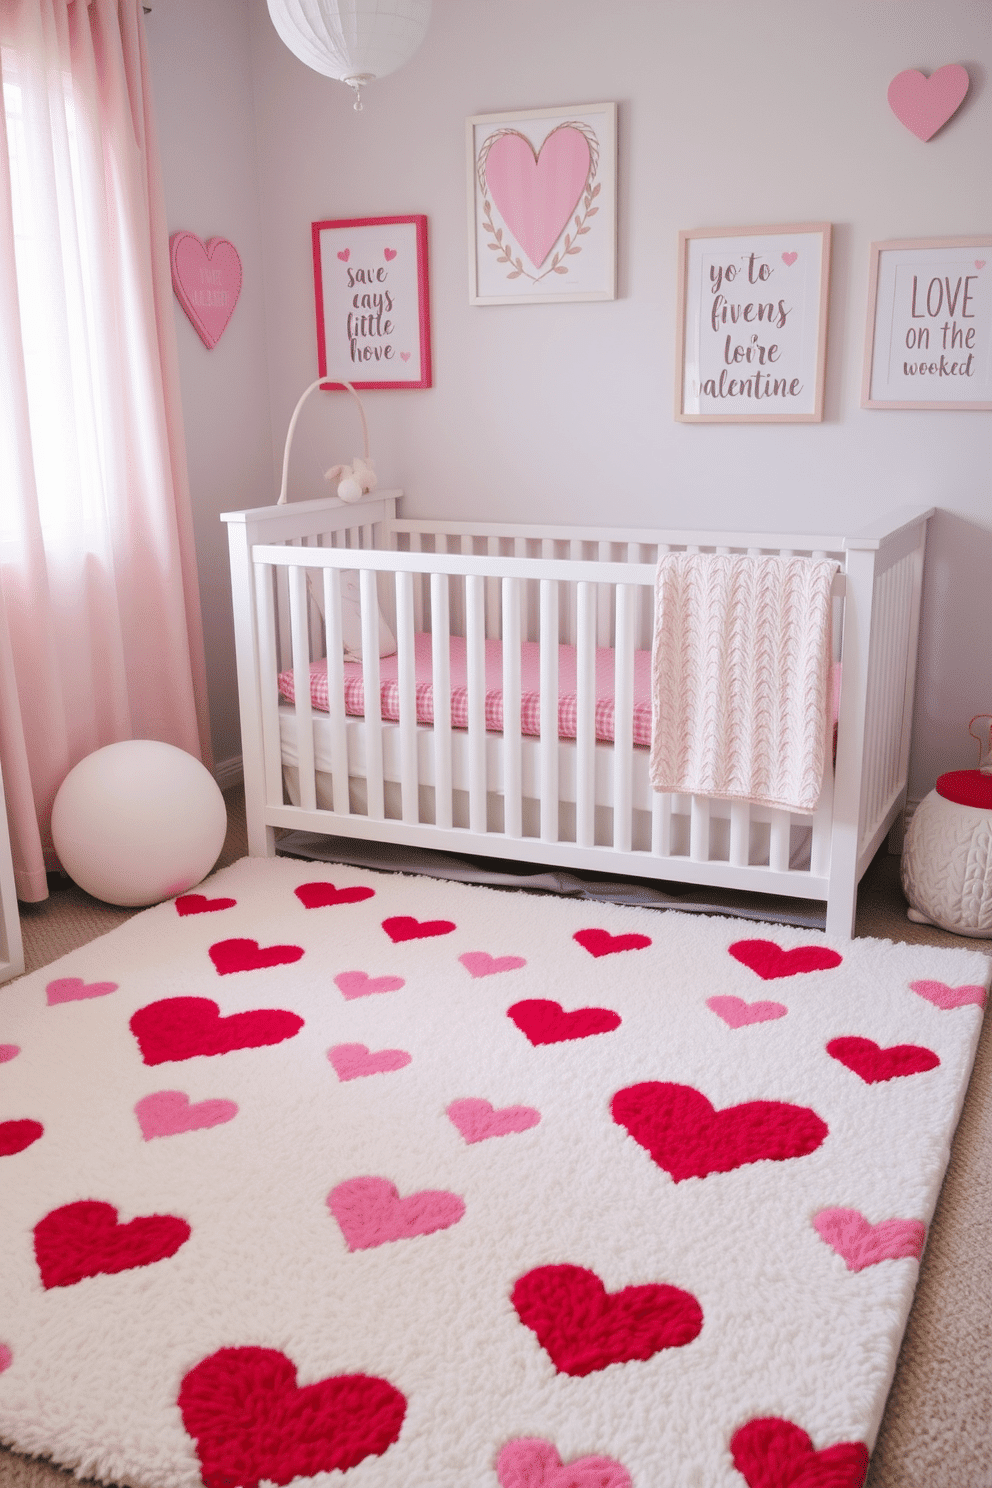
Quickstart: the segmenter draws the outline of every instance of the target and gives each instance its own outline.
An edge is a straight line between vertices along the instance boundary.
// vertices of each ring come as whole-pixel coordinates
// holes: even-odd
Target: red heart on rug
[[[526,999],[515,1004],[507,1010],[507,1015],[535,1046],[572,1040],[612,1031],[620,1025],[622,1020],[619,1014],[607,1008],[587,1007],[566,1012],[558,1002],[542,999]]]
[[[518,1438],[507,1443],[497,1457],[496,1470],[500,1488],[632,1488],[632,1478],[622,1464],[611,1458],[589,1456],[573,1459],[566,1465],[552,1442],[537,1438]]]
[[[812,1109],[781,1102],[760,1100],[717,1110],[701,1092],[690,1086],[665,1082],[643,1082],[618,1091],[611,1100],[612,1119],[625,1129],[677,1183],[688,1178],[729,1171],[760,1160],[781,1161],[813,1153],[830,1133],[826,1124]]]
[[[20,1052],[20,1046],[13,1044],[0,1044],[0,1064],[13,1060]]]
[[[918,1260],[922,1254],[926,1233],[925,1225],[919,1220],[891,1219],[872,1225],[859,1210],[845,1208],[832,1208],[819,1211],[811,1221],[820,1236],[845,1262],[849,1270],[856,1272],[886,1260],[911,1257]]]
[[[232,898],[220,898],[210,899],[203,895],[197,894],[187,894],[179,897],[174,902],[177,913],[182,917],[192,915],[217,912],[236,906],[237,901]]]
[[[349,1043],[335,1046],[328,1050],[327,1057],[342,1082],[379,1073],[395,1071],[411,1063],[413,1058],[408,1052],[400,1049],[384,1049],[372,1052],[366,1045],[359,1043]]]
[[[48,1212],[34,1227],[34,1250],[45,1289],[72,1285],[86,1278],[147,1266],[174,1255],[191,1235],[191,1226],[177,1216],[155,1214],[136,1218],[127,1223],[119,1223],[117,1209],[109,1203],[83,1199]]]
[[[953,987],[941,982],[930,980],[917,980],[909,984],[911,990],[942,1010],[952,1010],[965,1005],[985,1006],[986,996],[986,989],[978,984]]]
[[[158,1001],[135,1011],[129,1025],[138,1042],[144,1063],[150,1065],[273,1045],[294,1036],[304,1024],[303,1018],[289,1011],[277,1009],[257,1009],[222,1017],[217,1003],[209,999],[194,997],[178,997]]]
[[[110,982],[98,982],[87,985],[80,977],[66,977],[53,980],[47,984],[46,991],[48,1006],[70,1001],[81,1000],[105,996],[118,989],[118,984]]]
[[[331,882],[316,881],[298,886],[293,892],[306,909],[310,909],[339,904],[358,903],[374,896],[375,890],[369,887],[356,886],[339,889]]]
[[[842,962],[842,955],[826,947],[809,945],[784,950],[774,942],[756,939],[736,942],[728,948],[730,955],[766,980],[777,979],[814,971],[834,968]]]
[[[483,951],[462,953],[457,959],[475,979],[522,968],[527,964],[525,958],[512,955],[497,957]]]
[[[386,975],[375,978],[360,970],[339,973],[333,980],[345,998],[349,1000],[374,994],[400,990],[405,984],[404,978]]]
[[[510,1297],[522,1323],[533,1331],[559,1372],[574,1376],[584,1376],[613,1364],[648,1359],[665,1348],[682,1347],[697,1337],[703,1325],[703,1312],[695,1296],[665,1283],[631,1286],[609,1294],[596,1272],[574,1265],[546,1265],[526,1273],[516,1283]]]
[[[0,1374],[8,1369],[13,1362],[13,1354],[9,1347],[4,1344],[0,1344]]]
[[[468,1144],[472,1144],[488,1139],[525,1131],[541,1121],[541,1112],[535,1108],[522,1105],[511,1106],[495,1109],[488,1100],[467,1098],[451,1102],[446,1109],[446,1113]]]
[[[427,1235],[454,1225],[465,1215],[464,1199],[454,1193],[438,1190],[423,1190],[401,1198],[395,1185],[387,1179],[375,1176],[363,1176],[339,1183],[327,1196],[326,1203],[341,1229],[350,1252],[375,1247],[388,1242]]]
[[[869,1463],[869,1451],[863,1442],[845,1442],[815,1452],[808,1434],[789,1420],[770,1417],[753,1419],[735,1433],[729,1442],[734,1464],[750,1488],[862,1488]]]
[[[16,1119],[0,1122],[0,1157],[14,1155],[25,1150],[44,1134],[43,1124],[31,1119]]]
[[[788,1010],[784,1005],[771,1001],[762,1001],[750,1003],[736,996],[714,996],[706,1000],[706,1005],[729,1026],[735,1029],[749,1025],[777,1019],[786,1015]]]
[[[238,1112],[237,1103],[224,1099],[207,1099],[193,1104],[186,1093],[174,1090],[163,1090],[148,1095],[137,1102],[134,1111],[145,1140],[209,1128],[229,1122]]]
[[[863,1037],[838,1037],[827,1043],[825,1052],[870,1084],[928,1071],[940,1065],[940,1059],[935,1052],[922,1046],[908,1045],[881,1047],[874,1041]]]
[[[332,1376],[305,1386],[298,1386],[296,1366],[285,1354],[271,1348],[224,1348],[198,1362],[183,1378],[177,1400],[185,1428],[196,1444],[205,1488],[257,1488],[261,1480],[281,1486],[336,1470],[344,1473],[370,1456],[380,1456],[398,1439],[406,1410],[406,1398],[386,1380],[362,1374]]]
[[[635,933],[612,935],[604,929],[592,928],[575,932],[572,938],[594,957],[600,957],[628,950],[645,948],[652,944],[651,938],[645,935]]]
[[[216,943],[209,948],[209,955],[219,975],[223,975],[295,963],[304,955],[304,948],[292,945],[276,945],[263,948],[253,939],[235,938]]]
[[[382,927],[393,942],[397,943],[415,939],[434,937],[449,934],[456,929],[455,923],[445,920],[419,922],[413,916],[395,916],[382,921]]]

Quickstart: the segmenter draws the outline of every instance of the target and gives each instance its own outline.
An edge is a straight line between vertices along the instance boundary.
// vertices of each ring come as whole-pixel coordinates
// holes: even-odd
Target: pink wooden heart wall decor
[[[888,89],[887,98],[893,112],[902,124],[924,142],[928,142],[954,114],[963,102],[969,86],[969,74],[961,64],[948,64],[938,69],[928,77],[918,70],[908,69],[893,78]]]
[[[242,269],[240,258],[233,244],[224,238],[214,237],[205,243],[190,231],[174,233],[169,241],[174,291],[187,316],[208,350],[214,348],[228,325],[241,291]]]

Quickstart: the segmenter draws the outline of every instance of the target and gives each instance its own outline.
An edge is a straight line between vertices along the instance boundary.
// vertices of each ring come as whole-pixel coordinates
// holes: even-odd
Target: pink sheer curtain
[[[140,0],[1,0],[0,65],[4,107],[0,112],[0,750],[19,899],[46,898],[46,867],[53,864],[49,823],[53,796],[70,768],[94,749],[126,738],[152,738],[175,744],[211,765],[201,624],[177,370],[167,227],[157,158]]]

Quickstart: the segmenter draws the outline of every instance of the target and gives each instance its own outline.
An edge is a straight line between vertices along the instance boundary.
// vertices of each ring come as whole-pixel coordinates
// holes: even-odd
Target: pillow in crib
[[[342,570],[340,577],[342,638],[344,661],[361,662],[363,658],[359,574],[357,570]],[[395,654],[397,648],[395,638],[383,614],[380,606],[378,619],[379,629],[379,655],[384,656]],[[315,582],[311,587],[311,595],[322,616],[324,612],[322,586]]]

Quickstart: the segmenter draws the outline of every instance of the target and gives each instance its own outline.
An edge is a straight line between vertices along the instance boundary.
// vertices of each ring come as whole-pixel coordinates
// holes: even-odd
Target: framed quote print
[[[872,245],[862,406],[868,408],[969,410],[992,410],[992,235],[878,243]]]
[[[429,388],[432,382],[427,251],[427,217],[423,215],[329,220],[312,223],[313,255],[319,376],[333,389],[335,377],[347,379],[356,388]]]
[[[679,288],[675,418],[688,422],[819,422],[823,415],[826,333],[831,228],[827,223],[687,231],[679,234]]]
[[[469,282],[472,305],[604,300],[616,298],[616,197],[617,107],[615,102],[474,116],[467,120]]]

